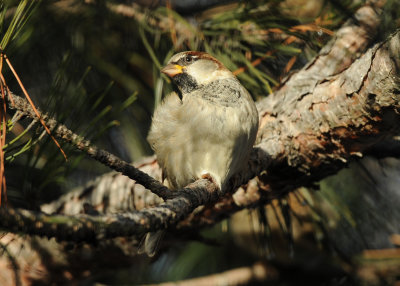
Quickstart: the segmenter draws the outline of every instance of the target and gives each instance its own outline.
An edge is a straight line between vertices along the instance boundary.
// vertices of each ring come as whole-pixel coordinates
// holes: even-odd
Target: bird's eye
[[[185,62],[188,63],[192,62],[192,57],[188,55],[188,56],[185,57]]]

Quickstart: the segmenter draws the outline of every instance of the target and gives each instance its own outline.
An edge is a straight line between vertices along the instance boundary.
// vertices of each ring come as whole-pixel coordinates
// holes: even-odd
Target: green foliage
[[[7,6],[3,1],[1,4],[2,12],[0,12],[0,22],[1,20],[0,29],[1,34],[0,50],[5,51],[9,43],[17,37],[28,20],[31,15],[33,14],[34,10],[37,6],[40,1],[36,1],[22,0],[16,8],[14,15],[5,32],[3,33],[4,22],[7,9],[6,6]]]
[[[8,10],[8,4],[2,1],[0,5],[0,53],[2,54],[0,74],[2,74],[8,68],[2,56],[5,56],[7,46],[17,38],[20,34],[28,20],[35,10],[40,1],[29,1],[25,0],[20,2],[16,8],[10,21],[6,24],[6,14]],[[3,148],[6,153],[6,161],[13,161],[18,156],[29,150],[34,145],[34,140],[30,139],[26,142],[16,146],[22,137],[27,134],[27,130],[25,130],[7,143]],[[6,133],[10,133],[17,121],[8,120],[7,124]],[[8,82],[3,82],[2,80],[1,84],[4,91],[6,90],[6,86]]]
[[[7,54],[35,102],[41,106],[47,113],[66,125],[76,132],[93,139],[100,138],[110,130],[118,126],[119,122],[116,118],[127,111],[137,98],[136,90],[121,101],[116,103],[110,100],[115,89],[113,78],[99,76],[98,70],[93,70],[88,61],[83,59],[72,45],[59,48],[66,42],[50,41],[49,35],[56,33],[60,26],[47,26],[48,21],[55,21],[57,16],[48,17],[52,6],[44,3],[38,11],[34,9],[38,3],[37,1],[22,1],[12,14],[1,13],[1,27],[8,27],[2,37],[2,47],[7,47]],[[10,124],[9,132],[16,123],[19,128],[9,135],[5,150],[8,163],[6,168],[9,190],[9,202],[26,207],[35,208],[41,203],[56,198],[62,189],[66,190],[81,182],[80,177],[74,180],[69,176],[83,172],[80,176],[84,178],[91,174],[99,174],[107,169],[95,162],[83,161],[84,155],[76,154],[70,146],[63,146],[69,157],[69,163],[65,162],[58,149],[42,131],[40,125],[25,119],[21,120],[16,113],[16,121]],[[3,73],[11,90],[22,96],[22,92],[9,70],[3,66]]]
[[[0,45],[12,62],[34,101],[44,111],[72,130],[126,160],[134,161],[151,152],[146,139],[153,109],[172,88],[168,78],[160,74],[160,69],[175,52],[186,50],[201,50],[211,53],[232,70],[255,98],[268,96],[292,70],[302,67],[331,37],[317,26],[333,31],[351,15],[357,6],[351,6],[355,1],[322,1],[312,14],[302,14],[300,7],[283,6],[288,1],[243,1],[192,14],[187,18],[168,8],[146,9],[136,5],[130,6],[134,13],[123,13],[112,9],[117,1],[26,1],[5,1],[0,3]],[[37,123],[21,118],[10,112],[15,118],[7,123],[8,137],[5,149],[7,160],[6,172],[9,200],[15,205],[35,209],[42,203],[55,199],[65,192],[108,170],[96,162],[89,160],[66,144],[62,145],[70,160],[65,162],[60,152]],[[326,234],[325,226],[339,222],[351,227],[358,226],[359,222],[353,213],[360,194],[356,189],[342,185],[358,185],[352,179],[354,172],[344,173],[339,176],[339,182],[329,179],[321,182],[321,192],[317,193],[301,190],[304,200],[313,207],[312,216],[316,240],[319,245]],[[223,237],[225,248],[215,248],[195,243],[188,245],[184,252],[176,252],[154,266],[163,269],[161,278],[178,279],[249,264],[250,258],[232,252],[232,245],[227,237],[214,229],[215,237]],[[393,29],[398,26],[399,5],[396,0],[388,0],[384,16],[385,28]],[[280,228],[290,242],[292,234],[289,208],[283,202],[279,211],[283,217]],[[3,65],[3,73],[11,90],[18,95],[22,94],[10,71]],[[263,234],[269,235],[271,231],[265,213],[259,216],[264,222]],[[291,59],[295,60],[293,67],[287,65]],[[328,208],[327,216],[321,213]]]

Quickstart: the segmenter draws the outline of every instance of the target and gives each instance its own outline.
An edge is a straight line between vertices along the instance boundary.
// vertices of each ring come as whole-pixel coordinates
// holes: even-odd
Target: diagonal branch
[[[171,192],[167,188],[158,181],[123,160],[112,154],[91,144],[91,142],[76,134],[70,130],[64,125],[60,124],[54,119],[49,117],[39,110],[37,111],[47,126],[51,129],[55,136],[74,146],[79,150],[84,152],[92,158],[116,171],[121,173],[136,181],[159,196],[165,199],[169,198],[171,196]],[[8,92],[7,95],[9,108],[20,111],[25,115],[33,119],[37,119],[36,113],[26,99]]]

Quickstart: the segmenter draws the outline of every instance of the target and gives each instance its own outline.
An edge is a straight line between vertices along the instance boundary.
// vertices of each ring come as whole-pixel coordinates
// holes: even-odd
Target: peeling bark
[[[399,132],[396,124],[399,119],[399,72],[398,68],[399,32],[389,38],[387,42],[375,45],[349,67],[341,73],[318,80],[315,84],[309,84],[307,89],[303,87],[300,93],[294,88],[289,89],[285,86],[278,92],[265,100],[260,131],[260,142],[257,146],[265,151],[273,160],[275,165],[279,162],[283,162],[290,166],[308,174],[320,172],[321,167],[334,165],[341,162],[348,162],[354,155],[361,156],[366,149],[380,141]]]

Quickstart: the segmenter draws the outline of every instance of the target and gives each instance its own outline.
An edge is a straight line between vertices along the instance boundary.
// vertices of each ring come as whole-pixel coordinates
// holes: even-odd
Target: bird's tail
[[[153,257],[156,253],[161,240],[164,235],[165,231],[163,230],[159,230],[159,231],[147,233],[140,244],[138,251],[138,254],[142,254],[144,253],[148,255],[149,257]]]

